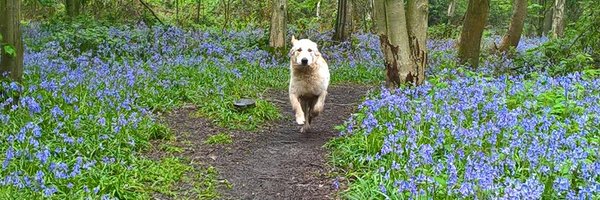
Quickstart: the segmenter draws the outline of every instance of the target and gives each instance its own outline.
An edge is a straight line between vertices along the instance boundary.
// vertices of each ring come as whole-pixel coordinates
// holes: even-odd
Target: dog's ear
[[[292,45],[294,45],[299,41],[294,37],[296,36],[292,35],[291,40]]]
[[[293,54],[295,51],[296,50],[292,47],[289,52],[288,55],[288,56],[292,57],[290,56],[293,56]]]
[[[320,51],[317,49],[312,50],[314,51],[314,55],[318,57],[322,56],[321,55]]]

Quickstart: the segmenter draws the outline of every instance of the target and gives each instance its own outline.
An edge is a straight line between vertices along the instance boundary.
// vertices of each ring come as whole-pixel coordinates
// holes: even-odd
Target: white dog
[[[293,35],[291,41],[293,46],[289,52],[290,58],[290,74],[289,97],[295,116],[296,121],[299,125],[303,125],[300,132],[305,132],[309,130],[313,118],[318,116],[324,109],[324,104],[327,93],[330,77],[328,66],[318,49],[317,44],[307,39],[296,40]]]

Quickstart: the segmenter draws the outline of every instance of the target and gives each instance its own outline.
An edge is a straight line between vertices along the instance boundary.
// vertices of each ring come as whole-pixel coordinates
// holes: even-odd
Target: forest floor
[[[165,148],[154,148],[147,154],[152,158],[161,158],[167,153],[190,161],[195,168],[201,168],[214,167],[218,173],[217,179],[222,183],[218,188],[218,198],[223,199],[336,199],[335,189],[332,185],[334,177],[331,176],[332,168],[327,165],[327,150],[322,147],[327,141],[338,134],[334,127],[343,123],[356,109],[362,98],[370,88],[369,86],[345,85],[330,87],[323,114],[315,119],[311,131],[307,133],[299,133],[300,126],[295,123],[286,91],[274,90],[266,92],[265,96],[271,102],[277,105],[283,117],[279,120],[272,121],[264,125],[255,131],[246,131],[225,129],[212,124],[208,119],[195,116],[196,108],[192,106],[177,109],[165,115],[163,119],[174,133],[176,140],[172,144],[182,150],[169,153]],[[206,144],[207,138],[218,133],[228,133],[232,139],[230,144]],[[180,191],[193,187],[186,183],[182,183],[177,186]],[[161,194],[157,194],[156,199],[172,199]]]

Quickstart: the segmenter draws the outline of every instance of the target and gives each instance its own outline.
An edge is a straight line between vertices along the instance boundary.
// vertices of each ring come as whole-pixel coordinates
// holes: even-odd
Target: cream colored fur
[[[324,109],[324,104],[329,84],[330,76],[328,66],[318,49],[317,44],[307,39],[296,40],[293,35],[291,41],[293,46],[290,51],[290,74],[289,97],[295,116],[296,123],[303,125],[300,132],[305,132],[309,130],[313,118],[319,115]]]

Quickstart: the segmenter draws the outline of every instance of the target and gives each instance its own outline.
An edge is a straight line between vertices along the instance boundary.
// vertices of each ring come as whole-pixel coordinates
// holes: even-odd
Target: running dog
[[[296,123],[303,126],[299,131],[302,133],[309,131],[312,120],[320,114],[324,109],[324,104],[330,79],[330,75],[327,63],[318,50],[317,44],[308,39],[303,39],[297,40],[293,35],[291,41],[292,47],[289,53],[290,59],[290,73],[289,96],[291,105],[295,114]]]

